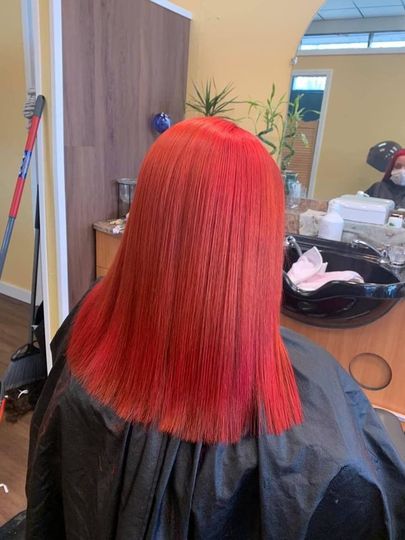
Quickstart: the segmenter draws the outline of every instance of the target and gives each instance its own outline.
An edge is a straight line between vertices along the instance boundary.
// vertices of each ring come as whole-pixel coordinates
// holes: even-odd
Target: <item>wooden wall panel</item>
[[[95,250],[92,222],[117,216],[117,200],[115,178],[136,176],[143,158],[155,138],[150,126],[151,117],[158,112],[167,111],[175,122],[183,119],[186,93],[189,31],[190,21],[147,0],[71,0],[62,3],[64,64],[65,162],[67,213],[69,289],[71,307],[77,302],[95,277]]]
[[[95,56],[94,25],[94,8],[92,0],[62,2],[63,16],[63,45],[64,91],[65,143],[66,147],[77,146],[94,146],[95,140],[94,70],[89,67],[94,63]]]

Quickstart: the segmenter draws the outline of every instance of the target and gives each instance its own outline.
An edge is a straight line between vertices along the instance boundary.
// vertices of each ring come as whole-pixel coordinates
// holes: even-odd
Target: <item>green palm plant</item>
[[[234,105],[241,102],[233,94],[235,90],[233,84],[229,83],[223,88],[217,91],[215,80],[211,79],[204,84],[197,85],[194,81],[193,83],[194,93],[186,103],[187,107],[205,116],[217,116],[229,119],[231,118],[227,115],[234,110]]]
[[[299,126],[303,119],[305,112],[310,111],[300,106],[300,104],[303,94],[300,94],[295,97],[293,101],[288,104],[289,109],[284,123],[284,127],[280,141],[277,159],[280,164],[281,171],[287,170],[290,163],[295,154],[295,150],[294,147],[297,139],[301,140],[304,146],[308,147],[308,141],[305,133],[299,131]]]

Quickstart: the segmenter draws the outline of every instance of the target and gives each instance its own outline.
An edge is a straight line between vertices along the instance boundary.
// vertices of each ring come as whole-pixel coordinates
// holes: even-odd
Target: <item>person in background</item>
[[[394,200],[396,208],[405,208],[405,149],[401,149],[394,154],[385,172],[383,179],[379,182],[375,183],[364,192],[373,197]]]
[[[104,279],[95,285],[61,327],[52,344],[55,363],[32,420],[27,487],[27,540],[282,540],[364,540],[405,538],[405,467],[370,404],[357,385],[329,354],[293,332],[280,329],[284,227],[284,195],[280,171],[257,137],[221,118],[199,118],[178,123],[158,138],[144,160],[126,230],[115,261]]]

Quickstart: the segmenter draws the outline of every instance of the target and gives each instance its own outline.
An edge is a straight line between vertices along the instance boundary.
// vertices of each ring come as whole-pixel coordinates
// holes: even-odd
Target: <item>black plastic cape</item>
[[[64,356],[70,323],[68,319],[54,338],[53,351],[56,361],[32,420],[27,489],[27,540],[132,540],[149,539],[180,540],[187,539],[210,540],[294,540],[298,539],[341,540],[405,539],[405,469],[380,422],[361,390],[327,353],[291,331],[283,330],[283,336],[293,362],[305,417],[304,423],[279,436],[242,439],[238,444],[212,446],[188,443],[150,429],[124,422],[109,409],[93,400],[71,375]]]

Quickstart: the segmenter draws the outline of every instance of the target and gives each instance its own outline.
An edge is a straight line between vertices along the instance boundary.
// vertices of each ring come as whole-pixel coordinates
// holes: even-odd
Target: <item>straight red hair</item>
[[[129,219],[119,251],[108,274],[87,296],[75,319],[68,348],[68,358],[72,372],[91,394],[126,420],[143,423],[188,441],[233,443],[245,436],[268,432],[278,434],[301,421],[301,406],[292,367],[280,335],[284,217],[283,186],[278,168],[256,137],[230,122],[217,118],[201,118],[178,123],[158,138],[143,162]]]

